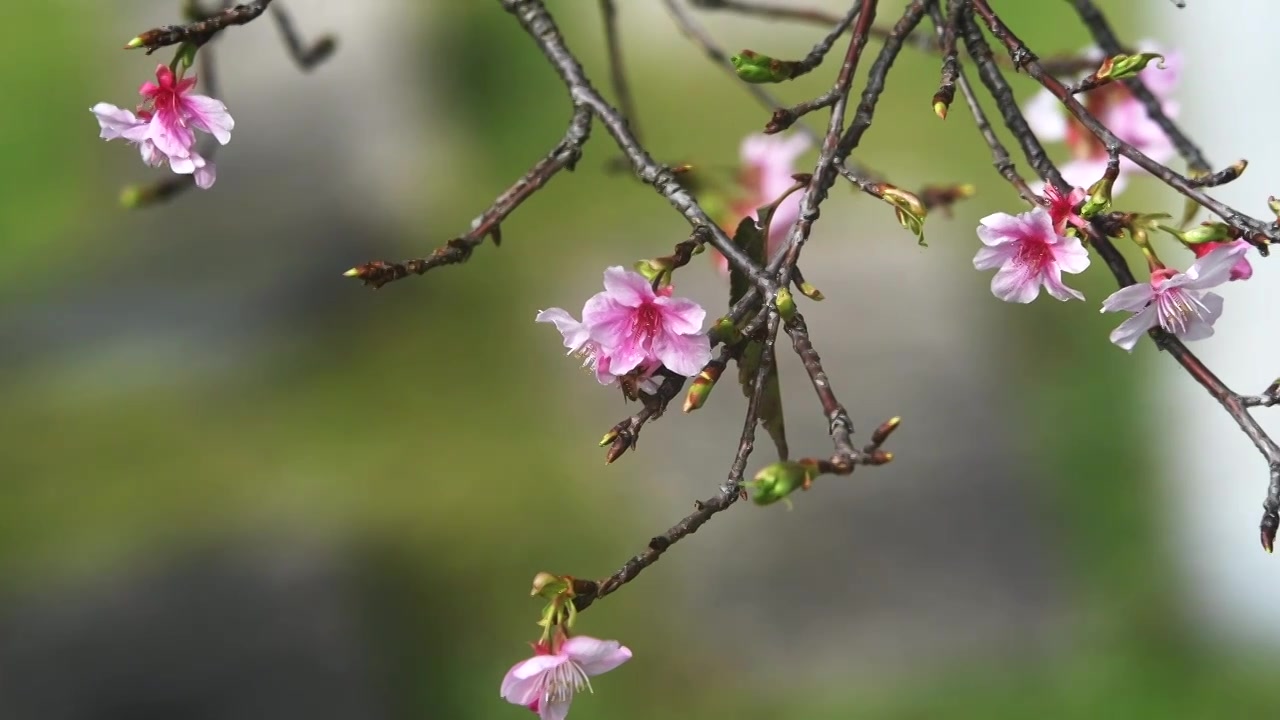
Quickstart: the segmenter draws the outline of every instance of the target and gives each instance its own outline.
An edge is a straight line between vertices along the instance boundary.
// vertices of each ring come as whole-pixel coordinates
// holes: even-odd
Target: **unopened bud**
[[[610,444],[619,434],[617,430],[611,430],[602,437],[599,443],[599,447],[603,447]]]
[[[923,229],[927,211],[926,207],[919,197],[915,194],[887,184],[882,183],[878,187],[884,200],[894,206],[897,219],[902,226],[917,237],[919,245],[926,246]]]
[[[1277,220],[1280,221],[1280,200],[1273,196],[1270,196],[1267,202],[1269,209],[1277,216]]]
[[[702,407],[725,369],[725,365],[718,362],[711,362],[693,379],[682,409],[686,414]]]
[[[868,457],[866,461],[867,465],[875,466],[887,464],[893,460],[893,453],[881,450],[874,450]]]
[[[883,444],[893,432],[901,424],[901,417],[896,416],[884,422],[872,432],[871,441],[874,445]]]
[[[1231,238],[1231,227],[1221,222],[1205,222],[1182,233],[1179,239],[1189,245],[1196,245],[1208,242],[1221,242]]]
[[[782,319],[786,321],[790,320],[794,315],[796,311],[796,307],[793,296],[787,288],[783,287],[778,289],[774,302]]]
[[[1108,174],[1088,188],[1088,196],[1082,205],[1079,213],[1082,218],[1089,219],[1103,213],[1111,206],[1113,186],[1115,178]]]
[[[756,84],[767,83],[776,83],[791,79],[799,63],[791,61],[783,61],[744,48],[739,54],[732,56],[730,60],[739,78],[747,82]]]
[[[634,270],[652,283],[657,282],[665,285],[664,278],[670,275],[670,263],[664,259],[646,259],[635,262]]]
[[[743,487],[751,492],[751,500],[758,505],[768,505],[782,500],[797,489],[806,489],[812,482],[811,469],[795,461],[780,461],[762,468],[751,481],[743,483]]]
[[[801,293],[803,295],[814,301],[821,301],[825,299],[825,296],[817,288],[807,281],[802,281],[797,284],[797,288]]]
[[[533,580],[530,596],[541,596],[549,600],[557,596],[565,594],[571,587],[572,578],[562,577],[544,571],[536,574]]]
[[[940,119],[945,120],[948,112],[948,103],[944,102],[941,100],[936,100],[933,104],[933,110],[936,116]]]
[[[1105,59],[1094,75],[1099,81],[1113,81],[1134,77],[1148,66],[1150,62],[1158,58],[1157,68],[1161,69],[1165,68],[1163,55],[1151,52],[1143,52],[1133,55],[1119,54]]]

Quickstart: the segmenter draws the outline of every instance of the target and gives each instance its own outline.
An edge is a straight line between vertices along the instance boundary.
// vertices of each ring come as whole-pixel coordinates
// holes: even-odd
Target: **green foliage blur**
[[[250,362],[215,371],[173,369],[147,346],[69,352],[56,361],[8,362],[0,391],[0,588],[10,595],[111,574],[158,556],[264,529],[338,539],[356,549],[386,632],[382,641],[407,717],[521,718],[525,713],[498,700],[498,681],[535,636],[539,607],[526,588],[537,570],[602,577],[631,556],[657,528],[624,510],[644,494],[639,483],[620,488],[589,434],[571,443],[564,430],[578,395],[547,379],[561,363],[551,331],[530,322],[536,308],[572,301],[557,278],[668,251],[685,226],[649,189],[605,169],[615,152],[599,127],[578,170],[554,182],[505,224],[502,248],[484,245],[469,262],[369,294],[331,271],[334,299],[292,329],[274,329]],[[1135,402],[1115,402],[1135,392],[1141,368],[1093,337],[1109,320],[1043,301],[1030,309],[995,308],[1010,383],[1054,478],[1037,489],[1055,509],[1077,631],[1053,653],[1027,662],[965,663],[887,684],[806,682],[806,667],[778,667],[775,683],[744,687],[735,662],[701,648],[698,619],[666,611],[663,586],[679,553],[698,553],[701,535],[680,546],[641,579],[583,615],[589,633],[627,641],[637,660],[597,682],[598,695],[581,699],[573,717],[644,718],[1048,718],[1264,716],[1275,694],[1259,663],[1205,652],[1171,600],[1169,565],[1157,537]],[[72,3],[22,3],[5,11],[18,21],[0,23],[0,47],[25,61],[0,64],[0,84],[11,107],[0,122],[0,307],[7,318],[92,285],[139,284],[168,273],[188,273],[199,283],[237,269],[192,247],[183,268],[131,260],[146,245],[180,242],[114,202],[116,189],[144,171],[118,161],[125,149],[99,143],[87,107],[151,66],[138,56],[118,56]],[[497,3],[440,3],[423,23],[419,68],[437,83],[438,111],[465,132],[447,183],[378,252],[408,258],[456,234],[507,184],[559,138],[569,114],[558,79]],[[909,50],[899,60],[859,159],[907,186],[942,177],[977,183],[980,195],[958,209],[955,219],[931,218],[929,253],[967,273],[976,218],[1015,205],[959,102],[944,124],[930,111],[938,60]],[[657,53],[625,25],[642,8],[622,0],[624,43],[647,142],[670,160],[733,164],[740,137],[762,125],[767,115],[688,44],[668,43]],[[1002,3],[1000,11],[1046,54],[1088,44],[1065,3]],[[600,85],[607,76],[594,2],[561,0],[551,6]],[[168,225],[201,215],[209,197],[195,191],[160,210]],[[818,31],[780,32],[776,57],[798,57]],[[790,99],[818,93],[831,74],[820,69],[785,90]],[[64,28],[73,51],[53,49],[33,26]],[[611,243],[599,230],[614,225],[651,240]],[[233,142],[213,195],[235,182]],[[839,193],[832,200],[886,215],[891,209]],[[1092,298],[1108,291],[1108,278],[1095,272],[1082,281]],[[740,507],[765,534],[773,508]],[[268,42],[269,34],[235,31],[223,43]],[[660,447],[651,440],[620,463],[637,463]],[[910,433],[902,432],[895,452],[910,453]],[[626,410],[597,418],[602,432]],[[333,60],[372,49],[343,46]],[[856,240],[915,244],[906,236]],[[289,257],[271,258],[288,273]],[[324,82],[323,68],[305,82]]]

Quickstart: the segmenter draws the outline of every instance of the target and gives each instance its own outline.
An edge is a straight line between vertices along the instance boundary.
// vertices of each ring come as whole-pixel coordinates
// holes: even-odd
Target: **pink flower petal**
[[[104,102],[100,102],[94,105],[90,110],[96,117],[99,123],[101,132],[100,137],[107,140],[117,139],[123,137],[124,133],[145,124],[136,117],[132,112]]]
[[[1139,339],[1151,328],[1157,324],[1157,313],[1155,305],[1148,305],[1125,321],[1111,332],[1109,337],[1110,341],[1126,351],[1132,352]]]
[[[1222,245],[1198,260],[1186,271],[1185,276],[1176,276],[1168,282],[1187,289],[1200,290],[1215,287],[1229,281],[1235,265],[1248,248],[1247,244],[1242,246],[1233,243]]]
[[[1007,302],[1024,304],[1032,302],[1039,295],[1040,285],[1039,279],[1026,273],[1023,268],[1013,263],[1009,263],[1001,267],[993,277],[991,283],[991,290],[996,297]]]
[[[216,180],[216,168],[214,163],[205,161],[204,165],[197,168],[194,174],[194,181],[197,186],[202,189],[210,189]]]
[[[1059,236],[1059,242],[1052,247],[1055,262],[1061,271],[1071,274],[1081,273],[1089,267],[1091,260],[1087,250],[1078,238],[1073,237]]]
[[[1222,315],[1224,304],[1223,298],[1215,293],[1207,292],[1198,299],[1204,306],[1204,315],[1192,314],[1186,319],[1186,329],[1178,336],[1185,341],[1194,341],[1208,338],[1214,334],[1213,324]]]
[[[589,339],[589,333],[583,324],[578,321],[564,309],[558,308],[551,308],[539,312],[535,318],[535,322],[550,322],[562,334],[564,345],[568,349],[570,354],[580,349]]]
[[[571,704],[571,700],[567,699],[552,699],[540,704],[538,710],[538,715],[541,720],[563,720],[567,717]]]
[[[1046,291],[1053,297],[1061,301],[1067,301],[1074,299],[1083,301],[1085,299],[1082,293],[1072,288],[1066,286],[1061,279],[1061,273],[1058,265],[1050,265],[1046,270],[1042,279]]]
[[[986,245],[993,247],[1015,242],[1025,234],[1025,225],[1020,216],[1001,212],[989,215],[981,219],[977,232],[979,239]]]
[[[636,308],[648,300],[652,300],[655,296],[650,282],[638,273],[626,270],[618,265],[607,269],[604,274],[604,282],[605,292],[616,302],[629,308]]]
[[[517,676],[517,669],[521,669],[529,661],[522,661],[508,671],[504,677],[500,689],[500,696],[514,704],[527,706],[539,698],[542,691],[543,672],[528,676]]]
[[[1149,283],[1137,283],[1117,290],[1103,301],[1101,312],[1116,312],[1121,311],[1138,312],[1149,305],[1156,294]]]
[[[621,665],[633,656],[628,648],[613,640],[602,640],[580,635],[569,639],[562,647],[561,651],[580,666],[588,675],[593,676],[607,672]]]
[[[684,335],[697,333],[701,331],[706,314],[705,310],[696,302],[687,298],[665,297],[659,297],[654,300],[654,304],[661,310],[663,327],[667,331]]]
[[[229,142],[231,131],[234,127],[234,120],[228,112],[224,103],[211,97],[193,94],[182,97],[183,108],[188,112],[191,124],[216,138],[219,143],[224,145]]]
[[[1007,244],[994,247],[981,247],[973,259],[974,268],[978,270],[988,270],[1001,266],[1015,255],[1017,251],[1017,244]]]
[[[711,358],[710,342],[707,335],[679,335],[665,332],[659,334],[654,338],[653,351],[659,361],[673,372],[688,377],[696,376]]]

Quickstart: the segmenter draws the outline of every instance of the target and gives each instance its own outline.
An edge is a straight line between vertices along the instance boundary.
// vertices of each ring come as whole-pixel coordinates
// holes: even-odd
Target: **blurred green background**
[[[504,224],[503,247],[481,246],[469,262],[370,293],[339,275],[358,261],[419,255],[454,235],[561,136],[569,111],[557,79],[498,3],[384,3],[397,33],[349,32],[339,3],[291,3],[303,32],[337,31],[341,47],[331,63],[306,76],[293,70],[266,22],[229,31],[217,42],[223,92],[238,121],[235,140],[219,154],[219,185],[144,211],[122,211],[114,201],[120,185],[154,179],[126,147],[98,142],[88,107],[99,99],[127,105],[156,60],[116,50],[137,29],[174,20],[177,3],[79,4],[20,3],[3,11],[0,80],[11,108],[0,120],[0,442],[0,581],[14,650],[1,652],[11,717],[151,717],[33,710],[49,697],[78,696],[83,676],[49,679],[31,669],[51,625],[37,610],[193,564],[211,547],[253,561],[298,545],[335,560],[365,661],[357,665],[380,709],[348,717],[520,718],[526,713],[497,699],[498,680],[536,635],[537,604],[525,595],[537,570],[604,577],[707,494],[722,475],[675,478],[688,489],[675,498],[646,498],[654,461],[692,451],[727,466],[742,398],[724,390],[720,445],[669,450],[685,424],[711,421],[673,413],[648,430],[639,450],[607,470],[593,440],[630,410],[572,368],[551,329],[530,322],[537,309],[585,300],[604,266],[667,253],[687,228],[650,189],[605,168],[615,152],[599,126],[577,171],[557,179]],[[904,258],[948,270],[972,305],[918,311],[956,314],[989,359],[1003,421],[1021,429],[1018,472],[1040,512],[1031,524],[1048,551],[1063,613],[1051,620],[1053,640],[1013,653],[968,653],[905,672],[835,678],[808,663],[732,652],[705,631],[708,619],[677,601],[688,565],[725,523],[747,528],[732,550],[750,557],[785,511],[741,505],[679,546],[635,583],[583,615],[584,632],[625,641],[636,658],[575,705],[574,718],[1262,717],[1276,698],[1264,659],[1209,644],[1186,617],[1157,528],[1137,395],[1143,367],[1100,340],[1114,319],[1057,302],[1007,309],[986,295],[987,276],[969,272],[977,218],[1019,203],[998,178],[964,108],[942,124],[929,111],[938,59],[904,51],[857,158],[905,187],[970,180],[980,195],[929,224],[931,248],[918,251],[881,205],[840,190],[828,202],[881,228],[846,242],[899,246]],[[768,116],[665,23],[659,4],[619,0],[624,44],[647,144],[663,161],[732,168],[740,139]],[[996,6],[1042,55],[1087,45],[1066,3],[1001,3]],[[798,57],[822,31],[698,13],[724,45]],[[608,88],[596,4],[563,0],[549,4],[598,85]],[[832,369],[861,430],[896,411],[859,408],[859,384],[915,383],[915,378],[874,378],[852,367]],[[910,416],[892,446],[900,461],[846,481],[857,485],[903,482],[914,447]],[[127,664],[148,623],[84,652]],[[387,114],[422,142],[383,148],[378,134]],[[780,92],[793,101],[820,92],[830,75],[826,67]],[[714,272],[690,267],[690,294],[719,303]],[[953,426],[957,444],[1005,447],[987,428]],[[922,496],[916,526],[901,530],[932,545],[935,509]],[[794,548],[795,560],[839,576],[841,557]],[[881,280],[885,304],[911,293],[911,277]],[[818,413],[802,384],[791,384],[788,411]],[[787,588],[774,588],[776,624],[792,623]],[[1099,270],[1078,283],[1093,298],[1111,291]],[[1110,2],[1117,25],[1136,22],[1137,4]],[[842,294],[838,265],[818,284],[833,300]],[[835,484],[798,499],[796,513],[838,491]],[[203,653],[178,633],[173,658]],[[164,717],[223,717],[170,707]],[[396,158],[395,171],[377,172],[381,157]],[[58,28],[57,42],[31,28]],[[275,717],[304,717],[286,704]],[[831,322],[815,338],[840,336]],[[882,24],[900,3],[883,3]],[[818,453],[824,437],[804,439]]]

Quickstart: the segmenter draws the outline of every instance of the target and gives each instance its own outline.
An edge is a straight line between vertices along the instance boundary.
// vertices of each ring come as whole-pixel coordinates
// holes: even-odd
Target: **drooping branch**
[[[247,24],[255,20],[267,10],[273,0],[252,0],[219,11],[208,16],[186,24],[161,26],[141,33],[127,44],[125,48],[145,48],[148,55],[164,47],[187,43],[198,47],[207,43],[216,35],[229,27]]]
[[[565,135],[549,154],[538,161],[487,209],[472,221],[470,231],[453,239],[427,256],[398,262],[373,261],[359,265],[346,272],[345,276],[357,278],[376,289],[388,283],[414,274],[421,275],[436,267],[465,262],[486,237],[492,237],[496,246],[501,242],[501,223],[527,199],[563,169],[572,169],[581,156],[583,147],[589,138],[592,116],[586,107],[576,107],[570,120]]]

